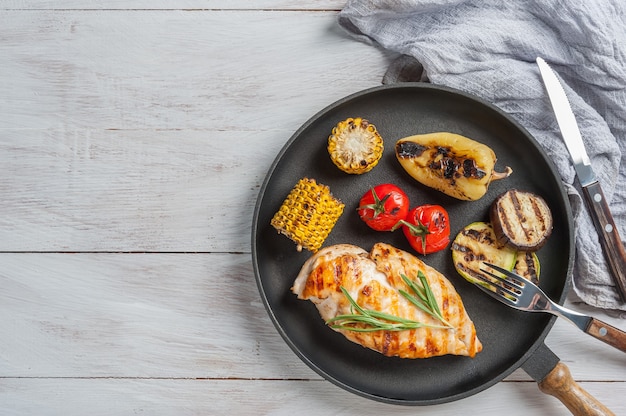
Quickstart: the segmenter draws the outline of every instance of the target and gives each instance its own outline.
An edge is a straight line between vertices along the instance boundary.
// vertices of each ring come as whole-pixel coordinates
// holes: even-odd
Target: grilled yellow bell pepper
[[[395,148],[396,155],[401,165],[411,177],[423,184],[438,190],[450,196],[463,200],[476,200],[481,198],[487,191],[489,185],[492,181],[508,177],[513,171],[507,166],[504,172],[495,172],[496,155],[490,147],[458,134],[441,132],[405,137],[397,142]]]

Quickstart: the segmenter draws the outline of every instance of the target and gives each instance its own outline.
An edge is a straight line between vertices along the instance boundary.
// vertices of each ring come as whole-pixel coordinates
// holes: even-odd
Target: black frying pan
[[[489,298],[456,273],[448,250],[426,256],[424,260],[447,276],[459,291],[485,349],[474,358],[449,356],[415,360],[386,357],[349,341],[326,326],[311,302],[298,300],[289,290],[299,270],[311,253],[305,251],[298,253],[293,243],[270,227],[270,220],[297,181],[306,176],[330,187],[333,194],[346,204],[345,210],[324,245],[351,243],[369,250],[376,241],[384,241],[404,250],[412,251],[401,232],[382,233],[371,230],[359,219],[355,211],[360,197],[373,185],[390,182],[398,185],[408,193],[412,206],[433,202],[444,206],[450,214],[452,236],[469,223],[488,219],[488,208],[496,196],[512,187],[537,193],[545,198],[552,210],[555,222],[551,239],[538,253],[541,263],[541,286],[550,297],[561,302],[565,299],[574,253],[573,221],[567,197],[554,166],[533,138],[504,112],[477,98],[453,89],[421,83],[407,83],[377,87],[357,93],[332,104],[309,120],[291,137],[274,162],[261,189],[255,210],[252,233],[253,264],[261,296],[278,331],[297,355],[324,378],[347,390],[368,398],[390,403],[412,405],[429,405],[457,400],[475,394],[498,382],[521,366],[540,382],[559,361],[542,342],[556,319],[546,314],[529,314],[511,309]],[[396,160],[394,150],[395,141],[406,136],[437,131],[448,131],[464,135],[490,146],[498,157],[497,169],[512,166],[513,174],[505,180],[494,182],[483,198],[474,202],[460,201],[421,185],[407,175]],[[385,152],[378,166],[364,175],[350,175],[342,172],[333,165],[326,150],[328,136],[336,123],[344,119],[357,116],[365,118],[375,125],[385,141]]]

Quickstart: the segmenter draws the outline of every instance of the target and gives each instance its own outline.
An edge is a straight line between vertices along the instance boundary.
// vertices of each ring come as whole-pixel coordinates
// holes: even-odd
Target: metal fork
[[[481,271],[492,278],[492,280],[477,273],[471,275],[482,282],[474,285],[495,299],[513,308],[530,312],[546,312],[568,320],[584,332],[626,353],[626,332],[612,326],[600,320],[574,311],[561,306],[554,302],[537,286],[523,277],[493,264],[482,263],[493,271],[481,267]]]

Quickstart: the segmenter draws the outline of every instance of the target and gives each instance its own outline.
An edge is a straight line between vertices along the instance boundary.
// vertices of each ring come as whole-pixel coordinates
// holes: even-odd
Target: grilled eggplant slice
[[[438,132],[406,137],[396,142],[395,151],[397,159],[410,176],[425,185],[438,190],[450,196],[463,200],[479,200],[487,191],[489,185],[492,181],[508,177],[512,172],[511,167],[506,167],[504,172],[495,172],[496,155],[490,147],[461,135],[445,132]]]
[[[499,246],[491,224],[486,222],[476,222],[468,225],[457,235],[451,246],[453,263],[458,273],[467,280],[474,283],[482,284],[482,282],[474,276],[479,275],[489,279],[491,278],[480,270],[485,262],[500,266],[508,270],[512,270],[516,264],[517,256],[517,250],[511,248],[506,246]]]
[[[541,248],[546,242],[551,234],[553,226],[553,219],[548,205],[544,199],[538,195],[531,192],[521,191],[512,189],[497,197],[490,208],[490,219],[497,239],[500,244],[509,246],[516,249],[526,251],[535,251]]]

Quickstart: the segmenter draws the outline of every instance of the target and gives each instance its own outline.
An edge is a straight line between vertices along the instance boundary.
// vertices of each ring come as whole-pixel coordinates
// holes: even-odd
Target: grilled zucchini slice
[[[487,222],[475,222],[465,227],[456,237],[451,246],[453,262],[458,273],[468,281],[485,286],[484,282],[474,276],[479,275],[490,280],[494,280],[480,270],[483,263],[490,263],[511,271],[535,283],[539,283],[540,267],[539,259],[535,252],[519,251],[509,246],[503,246],[498,243],[495,233],[491,224]]]
[[[482,264],[486,262],[499,266],[508,270],[512,270],[515,265],[517,258],[517,250],[504,246],[503,248],[497,244],[496,237],[490,223],[484,222],[475,222],[470,224],[460,231],[451,245],[452,257],[454,265],[458,273],[467,280],[473,283],[483,284],[483,282],[474,276],[480,275],[489,280],[491,278],[481,271]]]

